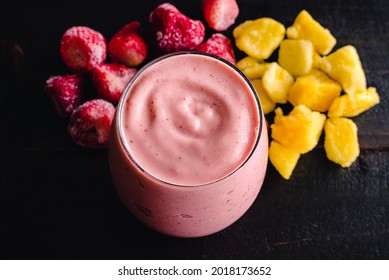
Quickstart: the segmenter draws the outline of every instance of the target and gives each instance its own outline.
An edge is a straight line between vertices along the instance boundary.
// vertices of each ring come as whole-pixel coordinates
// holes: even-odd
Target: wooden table
[[[305,9],[332,32],[338,41],[336,48],[349,44],[357,48],[370,86],[375,86],[380,93],[381,103],[366,113],[354,118],[358,126],[361,151],[360,158],[347,170],[327,160],[321,139],[318,147],[301,158],[290,181],[283,180],[270,164],[261,193],[249,211],[236,223],[219,233],[203,238],[183,239],[166,236],[149,229],[133,218],[117,197],[110,177],[106,150],[91,150],[77,147],[66,132],[67,120],[57,116],[43,88],[45,80],[51,75],[69,73],[59,55],[59,40],[66,29],[74,25],[86,25],[99,31],[109,38],[123,25],[133,20],[147,24],[148,13],[162,1],[127,1],[122,4],[77,3],[73,1],[60,3],[38,1],[22,4],[17,1],[2,1],[0,12],[1,30],[0,127],[0,258],[5,259],[378,259],[389,258],[389,92],[389,2],[385,0],[347,0],[307,1],[241,0],[237,23],[261,17],[272,17],[289,27],[300,10]],[[170,1],[192,18],[202,19],[199,1]],[[225,34],[231,37],[232,27]],[[237,59],[244,55],[237,51]],[[207,27],[208,36],[212,33]]]

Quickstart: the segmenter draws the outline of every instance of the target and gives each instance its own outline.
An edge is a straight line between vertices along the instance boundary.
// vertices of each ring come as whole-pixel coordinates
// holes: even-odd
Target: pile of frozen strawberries
[[[74,26],[68,29],[62,36],[60,44],[60,54],[70,73],[66,75],[52,76],[45,82],[45,90],[50,97],[58,115],[69,119],[68,131],[73,140],[80,146],[92,148],[99,148],[106,147],[109,141],[110,129],[116,106],[126,85],[137,71],[137,67],[146,61],[151,48],[156,48],[159,53],[169,53],[178,51],[193,50],[210,53],[221,57],[235,64],[235,58],[232,45],[229,39],[219,32],[226,30],[234,23],[239,11],[238,5],[235,0],[205,0],[201,2],[203,14],[206,23],[215,33],[205,41],[205,25],[199,20],[192,19],[180,12],[176,7],[169,3],[163,3],[150,12],[148,26],[143,26],[137,21],[130,22],[124,26],[109,40],[97,31],[85,26]],[[96,95],[95,99],[86,100],[84,92],[85,84],[90,78]],[[146,37],[146,31],[150,35]]]

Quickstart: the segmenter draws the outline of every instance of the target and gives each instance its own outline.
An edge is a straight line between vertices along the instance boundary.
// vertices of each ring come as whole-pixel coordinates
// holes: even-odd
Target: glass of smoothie
[[[266,126],[260,102],[254,88],[245,76],[232,64],[216,56],[195,52],[179,52],[160,57],[145,65],[131,80],[124,91],[116,110],[116,114],[112,124],[109,148],[109,158],[112,177],[118,195],[133,215],[150,227],[165,234],[181,237],[196,237],[205,236],[219,231],[229,226],[241,217],[253,203],[261,188],[266,171],[268,156],[268,139]]]

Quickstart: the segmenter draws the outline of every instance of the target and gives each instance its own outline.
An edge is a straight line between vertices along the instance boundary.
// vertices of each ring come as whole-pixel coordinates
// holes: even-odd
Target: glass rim
[[[154,59],[142,66],[129,81],[124,89],[116,108],[116,117],[115,126],[119,140],[119,143],[125,152],[126,155],[135,166],[138,169],[144,174],[151,179],[172,187],[178,187],[182,188],[191,187],[189,188],[198,187],[205,187],[224,180],[233,175],[246,164],[253,155],[257,148],[261,139],[264,122],[264,118],[262,106],[258,95],[254,87],[248,78],[233,64],[225,59],[215,55],[197,51],[191,50],[189,51],[181,51],[165,54]],[[140,75],[151,66],[161,61],[170,57],[182,55],[189,55],[187,54],[206,56],[222,62],[226,64],[242,77],[245,82],[249,87],[253,95],[257,106],[259,117],[259,127],[255,142],[249,154],[240,165],[224,176],[215,180],[201,184],[195,184],[191,185],[171,183],[161,179],[151,174],[141,166],[137,162],[131,154],[124,137],[122,121],[123,108],[126,98],[130,91],[130,89],[133,84]]]

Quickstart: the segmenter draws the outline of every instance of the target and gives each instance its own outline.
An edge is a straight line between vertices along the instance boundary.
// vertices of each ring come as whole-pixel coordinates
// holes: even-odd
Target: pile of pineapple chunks
[[[271,140],[269,150],[269,160],[284,179],[289,179],[301,155],[311,151],[317,144],[324,129],[324,147],[328,159],[344,167],[349,167],[357,158],[360,152],[356,124],[351,118],[358,115],[379,103],[379,96],[375,88],[366,86],[366,77],[357,50],[351,45],[344,46],[331,53],[336,44],[336,40],[329,30],[325,28],[304,9],[298,15],[292,25],[286,29],[284,25],[273,19],[265,17],[254,20],[248,20],[237,26],[233,31],[236,46],[248,56],[237,62],[236,66],[249,78],[256,90],[261,101],[264,113],[275,112],[274,123],[270,125],[271,133]],[[281,107],[276,108],[278,104],[289,103],[293,105],[293,110],[285,116]],[[278,62],[266,62],[276,49],[278,49]]]

